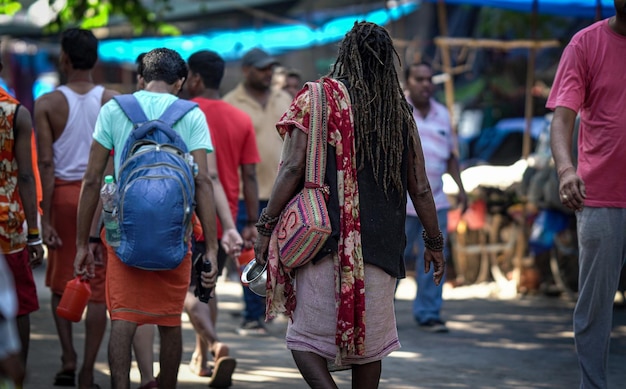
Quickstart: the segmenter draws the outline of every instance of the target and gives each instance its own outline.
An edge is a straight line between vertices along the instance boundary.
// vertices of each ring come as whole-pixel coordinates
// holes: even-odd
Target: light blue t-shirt
[[[93,138],[105,148],[115,150],[114,156],[115,176],[118,176],[121,154],[128,138],[133,128],[131,123],[116,101],[112,99],[102,107],[98,116],[93,134]],[[174,125],[173,129],[179,133],[187,146],[189,152],[200,149],[205,149],[208,153],[213,151],[209,130],[205,116],[201,110],[196,107],[190,111]],[[149,120],[158,118],[178,97],[168,93],[158,93],[142,90],[134,93]]]

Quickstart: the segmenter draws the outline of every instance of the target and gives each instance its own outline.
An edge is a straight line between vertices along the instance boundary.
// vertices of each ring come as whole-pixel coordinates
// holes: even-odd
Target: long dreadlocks
[[[376,24],[368,22],[355,22],[353,28],[347,33],[340,46],[337,60],[330,73],[330,77],[347,79],[354,101],[359,103],[352,105],[354,120],[357,155],[361,155],[369,161],[372,166],[377,185],[381,187],[380,176],[382,168],[382,185],[385,193],[389,193],[390,183],[398,191],[402,191],[402,152],[404,148],[403,130],[408,127],[409,145],[414,144],[417,132],[411,109],[403,95],[394,64],[394,58],[400,59],[393,45],[392,39],[384,28]],[[362,159],[359,169],[363,167]]]

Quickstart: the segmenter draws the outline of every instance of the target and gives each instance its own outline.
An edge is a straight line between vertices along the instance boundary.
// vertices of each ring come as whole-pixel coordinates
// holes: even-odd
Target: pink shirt
[[[580,126],[578,144],[578,173],[585,183],[587,197],[585,201],[585,206],[626,208],[626,176],[624,171],[626,161],[626,38],[614,32],[608,25],[608,18],[577,32],[563,52],[551,92],[546,106],[551,109],[561,106],[580,113]]]
[[[447,167],[448,161],[456,146],[456,138],[451,126],[449,113],[446,107],[431,98],[430,105],[431,107],[426,117],[422,117],[420,113],[417,109],[413,108],[413,115],[417,125],[425,161],[425,166],[427,175],[437,210],[449,208],[450,204],[445,193],[443,191],[443,181],[442,177],[447,171]],[[416,216],[417,214],[411,201],[407,201],[407,214]],[[414,105],[408,95],[407,100],[412,107]]]

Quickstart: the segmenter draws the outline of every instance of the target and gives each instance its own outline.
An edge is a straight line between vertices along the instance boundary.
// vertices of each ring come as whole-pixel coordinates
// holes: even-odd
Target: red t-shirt
[[[577,32],[563,52],[551,92],[546,106],[551,109],[562,106],[580,113],[580,124],[578,144],[578,173],[585,183],[587,197],[585,201],[585,206],[626,208],[626,183],[623,170],[626,165],[626,91],[625,83],[626,77],[624,70],[626,55],[626,37],[616,33],[608,26],[608,18]]]
[[[227,197],[232,215],[235,221],[238,210],[239,188],[240,183],[239,176],[239,169],[241,165],[260,163],[260,158],[257,148],[255,131],[250,117],[243,111],[221,100],[210,99],[197,97],[190,100],[197,103],[206,117],[216,158],[219,178]],[[221,236],[221,227],[218,222],[218,236]]]

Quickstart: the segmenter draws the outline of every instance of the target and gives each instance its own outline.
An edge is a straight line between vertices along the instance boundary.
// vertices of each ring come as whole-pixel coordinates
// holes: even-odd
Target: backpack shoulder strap
[[[177,99],[166,109],[159,119],[161,121],[165,123],[171,127],[187,113],[192,109],[196,107],[198,103],[196,103],[182,99]]]
[[[133,94],[125,94],[123,95],[118,95],[113,97],[116,101],[120,107],[135,126],[139,124],[147,122],[149,120],[146,116],[141,106],[136,98]]]

